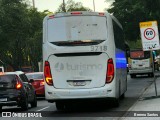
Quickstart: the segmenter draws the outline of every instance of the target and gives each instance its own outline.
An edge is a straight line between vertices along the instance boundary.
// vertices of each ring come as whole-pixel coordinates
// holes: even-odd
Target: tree
[[[66,12],[75,11],[90,11],[92,10],[88,8],[83,6],[84,5],[80,2],[75,2],[72,0],[68,0],[66,4],[65,3],[65,8]],[[56,11],[57,12],[64,12],[63,7],[63,2]]]
[[[45,15],[45,11],[41,13],[36,10],[38,9],[34,9],[28,6],[24,1],[25,0],[0,0],[0,51],[0,60],[1,60],[6,64],[12,66],[14,70],[20,70],[22,66],[27,65],[33,65],[36,71],[38,68],[38,61],[40,61],[42,56],[42,22]]]
[[[25,56],[23,56],[27,58],[25,58],[28,63],[29,64],[33,66],[35,71],[38,71],[38,62],[41,61],[42,57],[42,27],[43,19],[46,15],[46,11],[42,12],[43,13],[37,11],[37,9],[29,9],[28,12],[29,22],[29,27],[28,25],[29,30],[28,33],[28,38],[26,42],[27,43],[25,51]]]
[[[140,39],[140,33],[139,22],[145,21],[149,21],[156,20],[160,23],[160,15],[159,17],[160,12],[159,9],[160,5],[160,1],[158,0],[153,1],[147,0],[115,0],[111,6],[111,8],[107,9],[109,13],[113,14],[116,18],[118,18],[124,29],[124,30],[126,37],[127,40],[136,40]]]
[[[27,5],[22,3],[22,0],[0,0],[0,25],[1,29],[0,38],[0,46],[1,44],[0,51],[0,59],[11,66],[16,70],[17,70],[21,67],[23,60],[22,53],[24,49],[25,45],[25,42],[24,42],[26,38],[27,37],[25,33],[27,33],[27,17],[23,17],[26,16],[26,9]]]

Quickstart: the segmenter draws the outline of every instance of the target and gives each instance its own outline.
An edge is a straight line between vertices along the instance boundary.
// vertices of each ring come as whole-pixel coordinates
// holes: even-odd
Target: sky
[[[58,9],[59,5],[63,2],[63,0],[34,0],[35,2],[35,7],[39,10],[37,11],[41,11],[41,12],[48,9],[49,11],[54,12]],[[95,4],[95,11],[99,12],[103,12],[104,10],[104,8],[108,8],[110,4],[110,2],[106,3],[107,2],[103,2],[106,0],[94,0]],[[80,2],[84,5],[82,6],[88,7],[92,10],[94,10],[93,5],[93,0],[72,0],[75,2]],[[32,0],[27,0],[29,1],[31,5],[33,5]],[[66,2],[68,1],[66,0],[64,1]]]

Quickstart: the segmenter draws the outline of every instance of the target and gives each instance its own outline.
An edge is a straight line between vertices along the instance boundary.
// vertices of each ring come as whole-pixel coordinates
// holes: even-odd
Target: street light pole
[[[33,6],[34,9],[35,7],[35,2],[36,1],[32,0]]]
[[[95,1],[93,0],[93,5],[94,11],[95,13]]]
[[[66,12],[65,5],[65,0],[63,0],[63,12]]]

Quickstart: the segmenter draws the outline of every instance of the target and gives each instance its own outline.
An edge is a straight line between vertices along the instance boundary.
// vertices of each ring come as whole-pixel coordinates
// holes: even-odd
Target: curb
[[[142,97],[148,89],[150,87],[154,84],[154,82],[153,80],[150,84],[143,89],[142,90],[142,91],[135,103],[129,108],[123,116],[118,119],[119,120],[125,120],[127,117],[129,113],[127,113],[133,110],[133,109],[137,104]],[[159,77],[156,77],[156,81],[157,79]]]

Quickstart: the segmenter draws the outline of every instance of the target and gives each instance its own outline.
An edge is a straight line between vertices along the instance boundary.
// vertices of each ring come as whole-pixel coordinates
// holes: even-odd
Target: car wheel
[[[37,99],[35,94],[33,102],[31,102],[31,107],[37,107]]]
[[[65,106],[63,102],[58,101],[55,103],[56,105],[57,110],[64,110]]]
[[[22,103],[21,106],[22,110],[28,110],[28,98],[26,96],[25,99]]]

